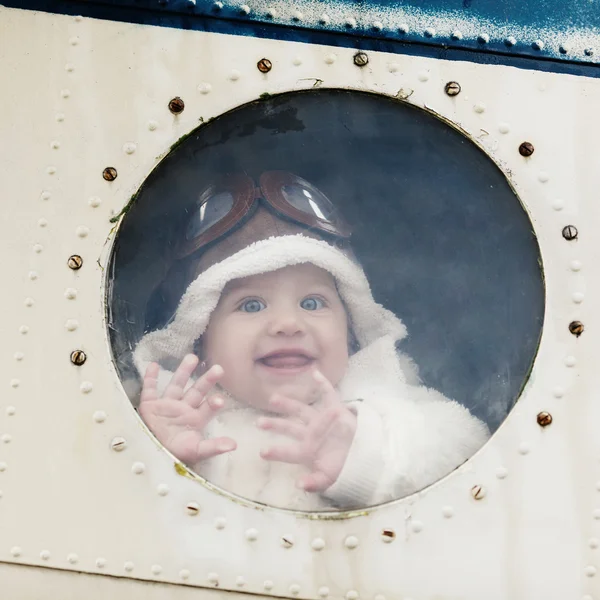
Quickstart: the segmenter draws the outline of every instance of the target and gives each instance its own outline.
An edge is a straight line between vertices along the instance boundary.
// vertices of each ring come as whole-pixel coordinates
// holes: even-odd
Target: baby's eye
[[[301,301],[300,305],[304,310],[313,311],[324,308],[325,307],[325,303],[321,298],[313,296],[305,298]]]
[[[258,312],[266,308],[265,303],[258,299],[249,299],[245,301],[240,305],[240,310],[245,312],[252,313]]]

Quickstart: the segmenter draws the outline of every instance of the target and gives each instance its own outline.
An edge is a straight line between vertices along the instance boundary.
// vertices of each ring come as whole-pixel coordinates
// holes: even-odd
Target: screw
[[[552,423],[553,419],[549,412],[540,412],[537,416],[537,423],[542,427],[546,427],[550,425]]]
[[[563,228],[562,233],[563,236],[565,240],[571,241],[577,238],[578,236],[578,231],[576,227],[572,225],[568,225]]]
[[[86,361],[87,357],[84,351],[80,350],[76,350],[71,353],[70,358],[73,365],[79,366],[83,365]]]
[[[258,70],[262,73],[268,73],[272,68],[272,64],[270,60],[266,58],[262,58],[262,59],[258,61],[257,66]]]
[[[281,540],[282,546],[289,549],[289,548],[293,547],[294,543],[293,539],[290,537],[282,537]]]
[[[475,500],[480,500],[484,498],[485,496],[485,489],[480,485],[476,485],[472,487],[471,492],[472,495]]]
[[[445,86],[445,91],[448,96],[457,96],[461,91],[461,87],[459,83],[458,82],[450,81]]]
[[[528,157],[532,155],[534,151],[534,146],[529,142],[524,142],[520,144],[519,148],[519,152],[521,156]]]
[[[119,452],[123,451],[126,447],[126,441],[124,438],[120,437],[116,437],[112,440],[111,444],[111,447],[114,451]]]
[[[180,97],[176,97],[169,101],[168,107],[171,113],[175,114],[179,114],[184,111],[185,106],[184,101]]]
[[[569,331],[578,338],[584,331],[584,326],[582,322],[578,321],[572,321],[569,325]]]
[[[81,256],[77,255],[73,255],[69,257],[68,262],[68,267],[73,270],[77,270],[81,268],[83,264],[83,260]]]
[[[367,65],[369,61],[367,54],[363,52],[358,52],[354,55],[353,60],[355,65],[359,67],[363,67]]]
[[[117,177],[117,170],[113,167],[108,167],[103,170],[103,178],[107,181],[114,181]]]
[[[189,502],[186,506],[187,513],[191,516],[195,516],[200,513],[200,508],[198,504],[194,502]]]
[[[383,541],[388,543],[394,540],[396,536],[395,532],[393,530],[389,529],[384,529],[381,534],[381,537]]]

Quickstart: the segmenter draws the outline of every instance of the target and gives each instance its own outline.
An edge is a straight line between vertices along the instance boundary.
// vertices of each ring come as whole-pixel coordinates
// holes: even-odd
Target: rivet
[[[75,68],[73,64],[69,63],[68,62],[65,66],[65,70],[68,72],[73,72]]]
[[[550,425],[552,423],[553,419],[550,413],[543,411],[537,414],[537,423],[542,427],[546,427]]]
[[[83,365],[86,361],[87,357],[84,351],[80,350],[76,350],[71,353],[70,358],[71,361],[73,365],[79,366]]]
[[[207,94],[211,92],[212,88],[210,84],[206,82],[203,82],[198,85],[198,91],[202,94]]]
[[[534,147],[531,143],[526,141],[521,143],[518,149],[520,155],[524,157],[528,157],[532,155],[534,152]]]
[[[157,576],[161,574],[162,570],[162,568],[160,565],[154,564],[156,565],[152,565],[151,570],[152,573]]]
[[[590,538],[588,542],[589,547],[592,549],[597,549],[600,545],[600,540],[597,538]]]
[[[450,506],[445,506],[443,507],[442,508],[442,515],[446,518],[450,518],[454,515],[454,511],[452,507]]]
[[[144,473],[145,469],[145,467],[144,463],[140,462],[136,462],[132,465],[131,469],[134,474],[140,474]]]
[[[30,271],[28,274],[29,279],[32,281],[34,281],[38,279],[38,273],[35,271]]]
[[[421,521],[417,520],[413,520],[411,524],[411,528],[414,533],[418,533],[422,531],[423,527],[423,523]]]
[[[72,553],[67,556],[67,561],[71,564],[76,564],[79,560],[79,558],[77,554]]]
[[[523,442],[519,445],[518,450],[521,455],[527,455],[530,451],[530,446],[527,442]]]
[[[274,583],[270,580],[265,580],[263,583],[263,588],[268,591],[274,588]]]
[[[359,542],[358,538],[352,535],[347,537],[346,538],[344,542],[345,546],[349,549],[354,549],[358,546]]]
[[[46,191],[45,191],[41,193],[41,199],[45,201],[49,200],[51,197],[51,196],[50,192]]]
[[[508,36],[505,40],[505,45],[509,47],[516,45],[517,41],[515,37],[512,36]]]
[[[126,449],[127,445],[125,438],[121,437],[115,437],[111,442],[111,449],[117,452],[120,452]]]
[[[544,46],[544,42],[540,40],[533,41],[532,48],[539,51],[543,50]]]
[[[565,365],[570,368],[574,367],[576,365],[576,361],[577,362],[575,357],[571,355],[565,357]]]
[[[394,63],[390,63],[388,67],[388,71],[391,73],[394,73],[398,72],[400,67],[399,67],[398,63],[392,62]]]
[[[81,268],[83,264],[83,260],[81,256],[77,255],[73,255],[71,256],[70,256],[67,263],[69,268],[73,270],[77,270]]]
[[[149,121],[148,122],[147,126],[149,130],[150,131],[154,131],[157,129],[158,125],[158,124],[156,121],[152,120]]]
[[[329,596],[330,592],[329,588],[325,586],[323,586],[318,589],[317,593],[320,598],[326,598]]]
[[[500,123],[498,127],[499,132],[502,134],[506,134],[510,131],[510,127],[508,123]]]
[[[69,331],[75,331],[78,327],[78,321],[74,319],[68,319],[65,324],[65,328]]]
[[[236,579],[236,586],[241,587],[243,587],[246,583],[246,581],[244,577],[242,576],[237,576]]]
[[[564,396],[565,392],[565,390],[564,389],[560,387],[556,387],[553,391],[553,396],[556,398],[561,398]]]
[[[103,171],[102,175],[104,179],[105,180],[110,182],[114,181],[117,177],[117,170],[113,167],[106,167]]]
[[[219,584],[219,578],[217,573],[213,572],[212,572],[208,574],[207,578],[209,582],[210,583],[216,586]]]
[[[65,118],[65,116],[63,113],[60,113],[56,114],[55,118],[57,122],[63,122]]]
[[[422,82],[426,82],[428,81],[430,76],[428,71],[423,71],[418,74],[418,80]]]
[[[271,7],[267,10],[267,14],[266,12],[268,18],[273,19],[277,17],[278,16],[278,12],[276,8]]]
[[[13,355],[16,361],[22,361],[24,357],[24,353],[19,351],[14,353],[16,354]]]
[[[294,546],[294,540],[292,536],[286,535],[281,538],[281,544],[284,548],[288,549]]]
[[[40,558],[45,561],[49,560],[50,558],[50,553],[48,550],[44,550],[40,552]]]
[[[311,548],[316,551],[320,551],[324,549],[325,547],[325,541],[321,538],[316,538],[312,540],[311,544]]]
[[[245,536],[248,541],[254,541],[257,539],[258,535],[258,531],[254,528],[250,528],[245,532]]]
[[[124,563],[124,570],[128,572],[129,572],[133,571],[134,567],[134,563],[130,561],[128,561]]]
[[[582,263],[581,262],[577,260],[573,260],[570,264],[570,269],[575,272],[576,272],[580,271],[582,267]]]
[[[246,4],[244,4],[240,6],[240,12],[245,15],[248,15],[251,11],[250,7]]]
[[[543,171],[538,174],[538,179],[541,183],[545,183],[549,181],[549,175],[547,172]]]
[[[358,600],[359,596],[358,592],[354,590],[349,590],[346,594],[345,596],[346,600]]]
[[[168,107],[171,113],[176,115],[182,113],[185,107],[184,101],[179,97],[175,97],[169,101]]]
[[[471,488],[471,494],[475,500],[480,500],[484,498],[486,494],[485,489],[480,485],[476,485]]]
[[[562,232],[562,236],[568,241],[572,241],[578,237],[578,231],[576,227],[572,225],[568,225],[563,228]]]
[[[229,76],[229,79],[232,81],[238,81],[241,75],[240,71],[235,69],[233,70],[232,70]]]
[[[35,244],[33,247],[33,249],[36,254],[40,254],[43,250],[43,246],[40,244]]]
[[[483,33],[478,36],[477,41],[482,44],[486,44],[489,42],[490,38],[488,34],[487,33]]]
[[[14,416],[16,413],[16,408],[13,406],[9,406],[6,408],[6,412],[7,416]]]
[[[28,333],[29,331],[29,327],[25,325],[23,325],[19,327],[19,332],[24,335]]]
[[[596,575],[597,571],[595,567],[590,565],[589,565],[584,568],[584,574],[588,577],[593,577]]]
[[[7,468],[7,464],[4,462],[0,462],[0,472],[4,472]]]
[[[217,11],[222,10],[224,6],[223,2],[222,2],[219,0],[217,0],[213,5],[213,9]]]
[[[580,292],[574,292],[572,295],[572,299],[574,303],[579,304],[583,302],[584,298],[584,294]]]
[[[456,30],[454,31],[453,31],[451,35],[452,39],[457,40],[461,40],[463,37],[462,31]]]
[[[456,96],[461,92],[461,88],[460,84],[454,81],[451,81],[445,84],[445,93],[449,96],[454,97],[452,96]]]
[[[10,434],[3,434],[0,439],[1,439],[2,442],[6,444],[10,443],[12,440],[12,438]]]
[[[26,307],[32,307],[34,304],[34,299],[29,297],[25,299],[24,303]]]
[[[331,53],[331,54],[326,55],[325,59],[325,63],[328,64],[332,64],[336,61],[336,57],[337,58],[335,54]]]
[[[578,338],[584,331],[584,326],[582,322],[578,321],[572,321],[569,325],[569,331]]]
[[[473,108],[476,113],[480,114],[484,112],[486,107],[485,108],[485,104],[481,103],[476,103]]]
[[[392,542],[396,538],[396,534],[394,530],[390,529],[383,529],[381,533],[381,538],[383,542],[388,543]]]
[[[325,13],[321,15],[320,19],[320,23],[323,25],[328,25],[330,21],[330,17],[326,14]]]
[[[400,24],[398,28],[399,33],[403,34],[407,34],[409,32],[409,28],[408,24]]]
[[[42,228],[44,228],[48,225],[48,221],[44,218],[40,218],[38,221],[38,226]]]
[[[77,290],[74,288],[67,288],[64,293],[65,298],[70,299],[76,299],[77,295]]]
[[[52,149],[58,149],[60,148],[60,144],[59,141],[52,141],[51,144],[50,143]]]
[[[189,579],[190,575],[190,571],[186,569],[182,569],[179,573],[180,578],[184,580],[185,580]]]
[[[354,55],[353,60],[354,64],[359,67],[363,67],[367,65],[369,61],[368,55],[364,52],[358,52]]]
[[[82,393],[89,394],[93,389],[93,385],[91,382],[87,381],[83,381],[80,385],[80,390]]]
[[[194,502],[189,502],[186,506],[186,511],[190,516],[194,516],[198,515],[200,511],[200,507],[198,503]]]
[[[66,99],[67,98],[69,98],[71,93],[70,94],[70,90],[66,89],[62,89],[64,90],[61,90],[61,96]]]
[[[562,54],[567,54],[570,50],[570,46],[567,44],[563,44],[565,43],[559,45],[559,52]]]
[[[430,27],[431,28],[427,28],[424,30],[424,34],[425,36],[430,38],[434,36],[436,32],[435,29]]]
[[[292,17],[294,21],[302,21],[302,20],[304,17],[303,13],[297,10],[294,12]]]
[[[300,590],[301,590],[300,585],[296,584],[293,584],[289,586],[289,591],[292,595],[296,595],[299,594]]]
[[[89,234],[89,228],[85,226],[79,226],[76,230],[76,235],[81,238],[86,238]]]
[[[93,420],[97,423],[101,424],[101,423],[105,422],[105,421],[107,417],[106,413],[103,411],[95,411],[93,415]],[[138,472],[134,470],[134,472],[136,472],[137,473]]]
[[[373,23],[372,28],[376,31],[380,31],[383,29],[383,25],[381,22],[377,21]]]
[[[357,22],[355,18],[351,17],[350,17],[346,19],[345,24],[347,28],[354,28],[357,26]]]
[[[496,477],[501,480],[506,478],[508,474],[508,472],[506,468],[504,467],[499,467],[496,471]]]
[[[223,517],[217,517],[214,522],[215,528],[219,530],[223,530],[226,526],[227,520]]]
[[[78,44],[79,42],[79,38],[75,36],[76,37],[72,37],[69,41],[70,44],[74,46]]]
[[[272,64],[270,60],[266,58],[263,58],[258,61],[257,66],[257,67],[260,72],[265,74],[271,71],[272,67]]]
[[[12,379],[10,382],[10,386],[14,388],[15,388],[19,387],[20,383],[20,380],[18,379]]]
[[[104,568],[106,565],[106,559],[104,558],[97,558],[96,561],[95,565],[96,563],[97,568]]]
[[[157,486],[157,493],[161,496],[165,497],[164,496],[168,495],[168,494],[170,490],[169,486],[166,484],[162,483]]]
[[[20,547],[16,546],[11,548],[10,552],[13,557],[17,557],[21,556],[22,552],[22,550]]]
[[[293,58],[292,63],[295,66],[300,66],[302,63],[302,59],[298,56],[297,56]]]
[[[594,49],[593,47],[589,47],[585,49],[584,52],[586,56],[592,56],[594,53]]]
[[[131,155],[132,154],[136,151],[137,147],[135,143],[131,142],[128,142],[123,145],[123,151],[127,154]]]

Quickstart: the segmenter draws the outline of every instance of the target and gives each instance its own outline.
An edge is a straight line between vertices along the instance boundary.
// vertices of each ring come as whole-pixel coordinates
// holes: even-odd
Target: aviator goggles
[[[226,176],[205,189],[192,209],[192,214],[184,233],[184,240],[178,252],[178,258],[183,258],[219,239],[238,225],[253,212],[261,201],[283,218],[335,237],[346,239],[350,237],[351,229],[343,219],[329,199],[317,188],[305,180],[291,173],[282,171],[269,171],[261,174],[258,187],[251,177],[241,174]]]

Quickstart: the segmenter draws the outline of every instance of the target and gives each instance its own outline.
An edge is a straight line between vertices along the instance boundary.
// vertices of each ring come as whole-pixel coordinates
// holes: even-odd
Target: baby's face
[[[344,375],[348,361],[348,326],[346,312],[336,289],[334,280],[328,272],[311,264],[303,264],[288,267],[272,272],[234,280],[227,285],[203,335],[202,358],[209,365],[220,364],[225,372],[221,385],[236,399],[259,408],[267,408],[271,396],[277,392],[305,402],[313,401],[316,386],[311,372],[318,369],[335,387]]]

